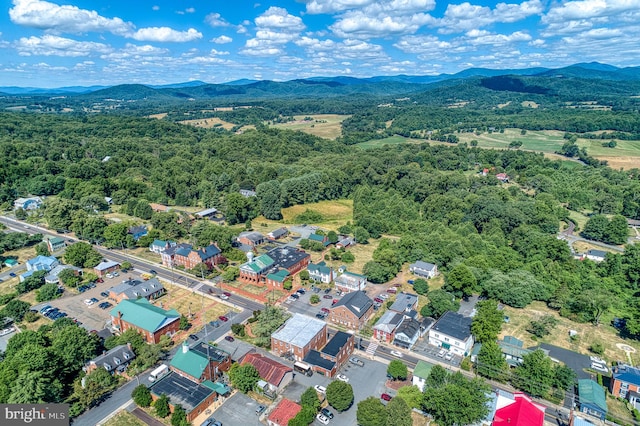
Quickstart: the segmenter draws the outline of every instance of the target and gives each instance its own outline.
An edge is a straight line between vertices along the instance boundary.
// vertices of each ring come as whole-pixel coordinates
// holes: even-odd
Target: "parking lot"
[[[210,415],[224,425],[234,426],[232,425],[245,426],[262,425],[259,419],[260,418],[256,413],[256,409],[260,404],[256,401],[248,396],[240,392],[237,392],[230,397],[218,408]]]
[[[452,354],[451,360],[447,360],[444,356],[440,357],[438,355],[442,349],[441,347],[438,347],[428,344],[428,339],[426,336],[417,341],[412,349],[412,352],[431,358],[436,361],[456,367],[459,367],[460,363],[461,363],[463,358],[461,356]]]

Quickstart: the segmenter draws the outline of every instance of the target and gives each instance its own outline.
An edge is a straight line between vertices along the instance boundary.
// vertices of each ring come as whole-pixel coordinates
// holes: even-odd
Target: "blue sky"
[[[242,0],[176,0],[172,1],[138,0],[6,0],[0,13],[0,86],[55,87],[77,85],[111,85],[125,83],[164,84],[196,80],[219,83],[245,78],[250,79],[287,80],[317,76],[428,75],[457,72],[470,67],[504,68],[559,67],[578,62],[598,61],[618,66],[640,66],[640,0],[577,0],[573,1],[511,0],[504,2],[472,0],[447,3],[439,0],[265,0],[261,2]]]

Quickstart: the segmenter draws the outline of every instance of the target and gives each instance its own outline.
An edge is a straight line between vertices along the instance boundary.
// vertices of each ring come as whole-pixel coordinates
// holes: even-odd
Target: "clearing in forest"
[[[230,130],[236,126],[235,124],[221,120],[220,118],[214,117],[207,118],[184,120],[177,122],[185,125],[190,125],[195,127],[204,128],[211,128],[220,127],[226,130]]]
[[[335,230],[349,221],[353,222],[353,200],[344,199],[336,200],[321,201],[316,203],[297,205],[282,209],[283,220],[279,221],[269,220],[261,216],[255,219],[252,224],[254,229],[258,230],[261,228],[275,229],[283,224],[299,224],[300,222],[296,220],[296,217],[303,213],[308,209],[318,213],[322,216],[322,220],[318,222],[304,221],[311,225],[317,225],[326,228]],[[260,226],[263,224],[267,226]]]
[[[350,117],[350,115],[329,114],[314,114],[312,115],[302,115],[294,116],[295,121],[283,123],[269,124],[273,127],[300,131],[324,138],[333,140],[340,136],[342,131],[342,122],[346,119]],[[311,120],[305,120],[305,118],[311,118]]]

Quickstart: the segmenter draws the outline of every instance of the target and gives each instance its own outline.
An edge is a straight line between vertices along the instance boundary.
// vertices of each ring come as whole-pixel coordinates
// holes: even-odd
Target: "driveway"
[[[460,300],[460,307],[458,313],[466,317],[473,317],[475,314],[475,307],[479,299],[479,295],[469,296],[466,300],[464,298]]]
[[[15,335],[16,333],[15,328],[14,331],[10,333],[3,336],[0,336],[0,351],[4,352],[6,349],[9,339]]]
[[[258,426],[262,424],[255,412],[259,403],[241,392],[237,392],[230,397],[218,408],[209,416],[221,422],[224,426]]]

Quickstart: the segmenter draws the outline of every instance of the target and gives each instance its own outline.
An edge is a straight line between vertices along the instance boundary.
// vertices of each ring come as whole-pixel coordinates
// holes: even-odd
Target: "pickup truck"
[[[364,363],[363,361],[356,357],[351,357],[350,359],[349,357],[349,362],[355,365],[362,367],[364,367]]]

